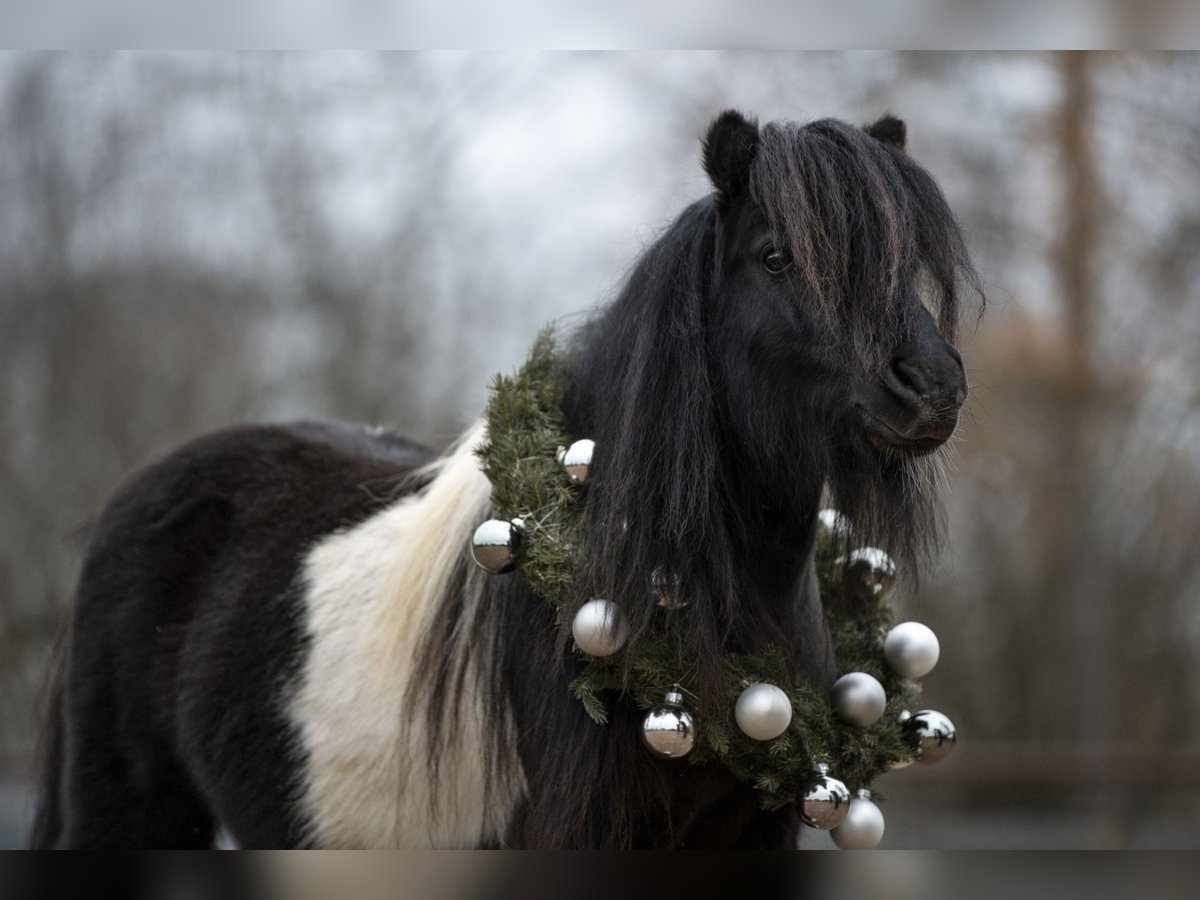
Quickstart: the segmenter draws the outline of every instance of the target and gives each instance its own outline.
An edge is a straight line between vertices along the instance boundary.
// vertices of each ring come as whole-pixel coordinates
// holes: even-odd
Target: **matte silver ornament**
[[[509,521],[494,519],[486,520],[477,527],[472,538],[472,553],[474,561],[483,569],[496,574],[502,574],[512,571],[515,567],[514,556],[523,522],[520,518]]]
[[[953,751],[956,745],[956,729],[951,720],[943,714],[934,710],[922,710],[913,714],[903,721],[903,726],[913,742],[916,749],[915,762],[922,765],[936,765],[945,760]]]
[[[735,707],[735,720],[740,730],[753,740],[766,741],[772,740],[783,734],[790,724],[793,712],[790,700],[785,692],[777,686],[766,683],[757,683],[749,686],[738,697]]]
[[[878,806],[874,803],[868,790],[861,788],[851,800],[848,812],[844,821],[831,831],[831,837],[838,847],[845,850],[867,850],[875,848],[883,837],[885,827],[884,818]]]
[[[572,622],[572,633],[576,643],[583,652],[593,657],[606,657],[617,653],[626,643],[628,636],[628,625],[620,608],[613,602],[605,599],[597,598],[584,603],[577,612]]]
[[[558,460],[564,467],[573,480],[582,483],[587,481],[594,449],[594,441],[589,439],[582,439],[574,442],[558,454]]]
[[[905,678],[917,678],[924,677],[936,666],[940,653],[940,644],[935,634],[931,629],[919,622],[907,621],[894,626],[886,636],[884,644],[884,654],[889,664],[896,673]]]
[[[844,822],[848,813],[851,799],[850,792],[842,782],[828,775],[828,766],[822,763],[818,768],[819,773],[814,785],[800,801],[798,810],[801,820],[810,827],[822,830],[829,830],[837,827]]]
[[[851,672],[841,677],[834,683],[830,696],[831,704],[839,717],[848,722],[863,727],[868,727],[876,723],[882,717],[886,707],[886,695],[884,689],[878,680],[869,674],[862,672]]]
[[[846,588],[856,597],[863,600],[883,600],[894,586],[896,578],[896,565],[884,550],[872,547],[862,547],[851,552],[844,566],[843,578]]]
[[[838,541],[848,540],[851,534],[852,528],[851,524],[847,518],[836,510],[828,508],[818,511],[818,521],[820,526],[827,534],[831,538]]]
[[[643,740],[648,749],[657,756],[668,759],[678,758],[687,755],[693,748],[695,739],[693,718],[689,712],[683,708],[683,695],[677,691],[668,691],[665,696],[663,703],[650,709],[644,717],[642,728]]]

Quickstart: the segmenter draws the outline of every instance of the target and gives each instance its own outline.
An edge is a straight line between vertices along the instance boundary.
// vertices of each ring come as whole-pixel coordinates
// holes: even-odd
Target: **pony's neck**
[[[814,548],[816,532],[816,517],[820,496],[819,486],[812,494],[810,501],[802,505],[765,503],[752,493],[734,501],[747,511],[746,525],[741,535],[747,570],[758,585],[767,593],[788,590],[800,579]]]
[[[774,614],[779,625],[790,630],[812,620],[812,606],[820,603],[811,589],[818,511],[824,485],[823,473],[794,471],[754,476],[741,461],[742,454],[732,449],[724,454],[721,469],[724,493],[729,499],[730,514],[738,519],[731,531],[737,538],[746,576],[769,611]],[[736,447],[736,443],[728,442],[726,447]]]
[[[789,646],[817,681],[826,681],[831,658],[813,563],[817,526],[817,514],[824,486],[824,473],[792,466],[773,477],[746,465],[748,454],[739,450],[737,440],[718,437],[712,443],[723,447],[706,496],[720,499],[718,514],[726,518],[724,532],[730,540],[730,556],[739,572],[736,581],[745,588],[737,597],[738,625],[728,637],[730,647],[741,652],[754,652],[769,644]],[[613,402],[609,386],[574,380],[563,410],[573,437],[591,437],[602,447],[614,439],[598,425],[596,411]],[[720,420],[707,424],[721,430]]]

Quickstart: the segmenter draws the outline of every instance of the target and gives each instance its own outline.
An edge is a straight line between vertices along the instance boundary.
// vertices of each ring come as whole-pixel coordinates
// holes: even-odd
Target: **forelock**
[[[928,288],[926,298],[947,337],[952,338],[958,315],[961,282],[978,290],[978,281],[967,255],[961,232],[941,192],[929,174],[899,148],[876,139],[863,130],[829,118],[802,125],[781,121],[764,126],[751,171],[751,195],[765,215],[777,241],[789,250],[794,262],[792,276],[798,289],[813,299],[819,320],[832,344],[851,351],[868,371],[882,365],[895,337],[908,332],[922,283]]]

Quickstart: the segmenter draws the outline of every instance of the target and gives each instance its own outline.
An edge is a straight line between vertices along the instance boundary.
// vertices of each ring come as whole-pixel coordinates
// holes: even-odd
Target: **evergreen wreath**
[[[913,679],[904,677],[885,661],[884,640],[894,622],[894,613],[881,596],[864,597],[848,576],[846,531],[822,525],[816,555],[820,589],[839,673],[866,673],[880,682],[887,697],[884,715],[866,728],[841,719],[823,688],[790,676],[783,652],[772,646],[752,655],[727,654],[724,660],[724,701],[695,723],[695,746],[686,758],[691,765],[718,762],[759,792],[764,809],[778,809],[802,800],[822,776],[822,763],[851,791],[868,788],[878,775],[921,756],[929,737],[913,727],[920,688]],[[557,350],[552,327],[540,333],[525,364],[512,376],[496,375],[485,414],[487,436],[476,452],[493,489],[492,502],[499,518],[520,521],[519,540],[512,545],[513,563],[520,566],[532,591],[551,604],[560,627],[573,584],[588,487],[573,479],[558,458],[572,440],[566,433],[560,407],[566,357]],[[609,657],[590,656],[574,646],[584,663],[569,688],[598,726],[607,724],[606,693],[628,693],[640,709],[652,709],[672,689],[694,697],[688,679],[689,661],[678,657],[667,638],[665,609],[638,644],[636,659],[625,659],[625,651]],[[790,701],[793,715],[785,732],[770,740],[754,740],[737,727],[734,710],[739,696],[749,685],[764,682],[781,687]],[[938,746],[953,747],[953,725],[935,738]]]

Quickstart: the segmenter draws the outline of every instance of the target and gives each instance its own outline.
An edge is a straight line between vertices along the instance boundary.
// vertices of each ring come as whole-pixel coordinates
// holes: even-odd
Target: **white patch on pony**
[[[424,708],[401,708],[447,582],[467,554],[471,532],[490,509],[490,486],[473,453],[485,434],[480,424],[463,436],[456,448],[430,468],[437,474],[427,487],[352,528],[329,536],[314,547],[305,560],[307,634],[311,644],[303,675],[288,707],[307,757],[302,806],[312,825],[311,840],[318,846],[344,848],[474,847],[483,839],[501,837],[523,786],[514,748],[501,748],[500,784],[487,791],[484,775],[489,754],[495,760],[498,735],[485,733],[485,711],[470,669],[464,682],[456,729],[447,736],[440,756],[440,777],[431,785],[427,764],[430,738]],[[479,591],[468,588],[462,613],[468,622],[479,600]],[[458,640],[450,652],[465,657],[470,650]],[[487,660],[459,659],[471,668]]]

